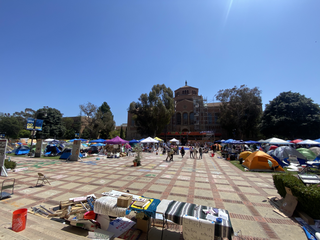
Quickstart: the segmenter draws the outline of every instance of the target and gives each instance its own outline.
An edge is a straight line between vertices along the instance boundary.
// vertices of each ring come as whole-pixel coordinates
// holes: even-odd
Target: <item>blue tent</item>
[[[235,141],[234,139],[229,139],[225,141],[222,143],[227,143],[225,144],[230,143],[231,143]]]
[[[96,139],[98,140],[92,140],[88,142],[90,143],[103,143],[107,140],[103,139]]]
[[[320,142],[320,138],[313,141]]]
[[[98,144],[94,144],[90,146],[97,146],[95,147],[101,146],[105,146],[105,144],[100,143],[96,143]]]
[[[245,141],[246,144],[259,144],[261,143],[256,141],[250,140],[249,141]]]
[[[128,142],[130,143],[139,143],[139,141],[134,139],[130,141]]]
[[[73,149],[69,148],[65,148],[63,152],[62,153],[62,154],[59,159],[69,159],[71,155],[71,150]],[[79,152],[79,157],[83,157],[84,156],[80,153]]]
[[[61,152],[57,146],[55,145],[47,145],[46,149],[45,150],[45,154],[43,155],[48,156],[55,156],[59,155],[60,151]]]
[[[26,146],[22,145],[18,147],[15,151],[15,155],[25,155],[29,153],[30,152],[30,148]]]

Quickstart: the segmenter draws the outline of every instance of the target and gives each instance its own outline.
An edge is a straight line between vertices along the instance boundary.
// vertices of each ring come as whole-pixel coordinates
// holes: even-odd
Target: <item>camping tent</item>
[[[48,145],[47,144],[45,151],[45,155],[48,156],[56,156],[61,152],[57,146],[55,145],[50,145],[52,144]]]
[[[108,140],[104,141],[105,144],[124,144],[130,142],[122,139],[118,136],[115,137],[115,138]]]
[[[70,148],[65,148],[62,153],[59,159],[69,159],[71,155],[72,151],[72,149]],[[83,157],[84,156],[80,153],[79,152],[79,157]]]
[[[241,152],[239,156],[239,160],[241,158],[244,159],[245,159],[253,152],[249,151],[243,151],[245,152]]]
[[[246,158],[242,165],[247,168],[251,171],[284,171],[283,169],[276,160],[266,153],[262,151],[255,151]],[[270,167],[269,162],[273,163],[272,164],[272,167]]]
[[[296,157],[299,162],[304,162],[306,161],[306,157],[300,153],[300,152],[293,148],[289,146],[281,146],[274,150],[270,155],[275,157],[281,161],[283,161],[283,160],[287,162],[289,161],[290,156],[295,158]]]
[[[264,150],[266,152],[267,152],[271,150],[275,150],[275,149],[279,147],[274,145],[273,145],[269,145],[265,147]]]
[[[29,153],[30,152],[30,148],[26,146],[22,145],[20,145],[15,151],[15,155],[24,155]]]
[[[308,149],[310,150],[316,154],[317,156],[320,155],[320,147],[312,147]]]
[[[317,157],[315,153],[309,149],[305,148],[298,148],[297,151],[301,153],[303,156],[307,158],[307,160],[313,160]]]
[[[320,145],[320,143],[319,142],[308,139],[303,141],[302,141],[297,144],[301,145]]]
[[[140,143],[158,143],[158,141],[150,137],[149,137],[147,138],[146,138],[140,141]]]

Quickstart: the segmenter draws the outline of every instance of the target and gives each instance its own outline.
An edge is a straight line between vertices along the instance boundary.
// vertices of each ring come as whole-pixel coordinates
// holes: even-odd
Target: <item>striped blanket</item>
[[[203,210],[205,209],[208,210],[212,209],[218,216],[218,212],[220,211],[229,215],[228,211],[226,210],[214,208],[206,206],[199,205],[188,203],[176,201],[171,201],[173,202],[170,202],[167,209],[165,213],[165,218],[172,221],[177,224],[182,225],[183,225],[183,217],[186,215],[191,216],[197,218],[206,220],[206,214]],[[215,236],[231,239],[233,234],[233,229],[231,223],[230,218],[230,216],[228,220],[222,219],[222,223],[215,223]]]

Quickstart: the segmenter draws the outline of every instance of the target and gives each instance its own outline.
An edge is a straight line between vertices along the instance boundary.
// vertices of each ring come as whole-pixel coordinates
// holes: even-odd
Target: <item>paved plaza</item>
[[[74,197],[82,196],[94,193],[98,198],[102,196],[101,193],[112,190],[127,191],[131,193],[159,199],[168,199],[210,206],[225,209],[229,211],[234,232],[241,230],[242,239],[306,239],[304,232],[299,225],[289,218],[285,218],[275,213],[267,200],[267,196],[279,196],[273,185],[272,174],[264,173],[243,172],[218,155],[212,157],[208,154],[203,154],[203,159],[197,160],[189,158],[188,150],[184,158],[175,154],[173,162],[165,162],[166,156],[149,153],[143,153],[142,166],[133,168],[133,157],[113,158],[100,157],[100,161],[94,157],[86,158],[76,162],[53,159],[42,159],[22,157],[13,157],[12,160],[17,161],[17,172],[9,172],[9,178],[16,178],[15,194],[10,198],[0,201],[0,212],[10,219],[11,215],[6,212],[26,207],[27,208],[41,204],[48,207],[57,206],[59,202]],[[49,179],[51,185],[46,185],[39,187],[35,187],[38,172],[45,174]],[[139,238],[145,239],[145,234]],[[2,181],[6,177],[0,177]]]

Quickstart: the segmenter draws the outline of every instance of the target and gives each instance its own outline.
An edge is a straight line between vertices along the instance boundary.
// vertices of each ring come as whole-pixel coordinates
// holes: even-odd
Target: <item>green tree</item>
[[[320,109],[319,105],[314,103],[312,99],[308,98],[303,95],[289,91],[280,93],[279,95],[267,104],[261,120],[261,132],[267,137],[271,137],[276,136],[281,138],[290,139],[300,138],[305,139],[314,139],[319,137],[320,133]]]
[[[75,124],[73,119],[68,117],[62,119],[63,124],[66,129],[65,133],[63,137],[67,139],[71,139],[75,137],[76,130],[74,128],[74,124]]]
[[[258,132],[258,127],[260,120],[262,112],[262,108],[261,91],[256,87],[252,89],[249,88],[245,85],[241,85],[240,88],[234,87],[230,89],[221,90],[215,95],[216,99],[222,103],[220,109],[220,118],[219,120],[222,127],[228,132],[229,136],[242,139],[256,136]]]
[[[164,84],[160,85],[158,84],[153,86],[149,94],[141,94],[138,102],[133,102],[130,104],[129,111],[132,115],[135,121],[137,128],[141,135],[147,135],[155,137],[156,135],[161,133],[166,126],[170,123],[171,118],[174,113],[174,106],[173,91],[169,88],[167,88]]]
[[[121,125],[120,134],[120,138],[125,139],[125,135],[122,127]]]
[[[115,128],[115,124],[114,120],[113,115],[109,106],[106,102],[102,102],[104,103],[98,108],[97,117],[101,119],[102,122],[101,127],[99,130],[100,134],[100,138],[106,139],[109,137],[109,133]]]
[[[13,116],[17,118],[20,123],[24,126],[26,126],[27,122],[27,119],[30,118],[35,118],[36,116],[36,111],[30,108],[27,108],[23,111],[13,113]]]
[[[120,135],[120,131],[115,129],[113,130],[109,133],[109,138],[111,139],[115,137]]]
[[[21,138],[30,138],[31,134],[29,130],[23,129],[19,131],[18,137]]]
[[[86,127],[90,134],[90,138],[96,138],[100,135],[101,138],[108,138],[108,136],[111,130],[114,129],[115,123],[113,119],[113,116],[110,110],[110,108],[106,102],[105,101],[99,109],[96,105],[95,105],[89,102],[85,105],[80,105],[80,109],[85,115]]]
[[[43,120],[43,124],[42,131],[38,131],[37,134],[37,138],[42,138],[40,137],[47,138],[59,138],[63,136],[64,136],[66,129],[62,121],[62,113],[58,110],[54,108],[52,108],[44,107],[44,108],[37,110],[35,114],[37,119],[41,119]]]
[[[26,128],[26,125],[23,125],[21,121],[17,117],[6,114],[0,113],[0,132],[2,132],[6,134],[6,138],[18,138],[18,135],[20,131],[24,128]]]

